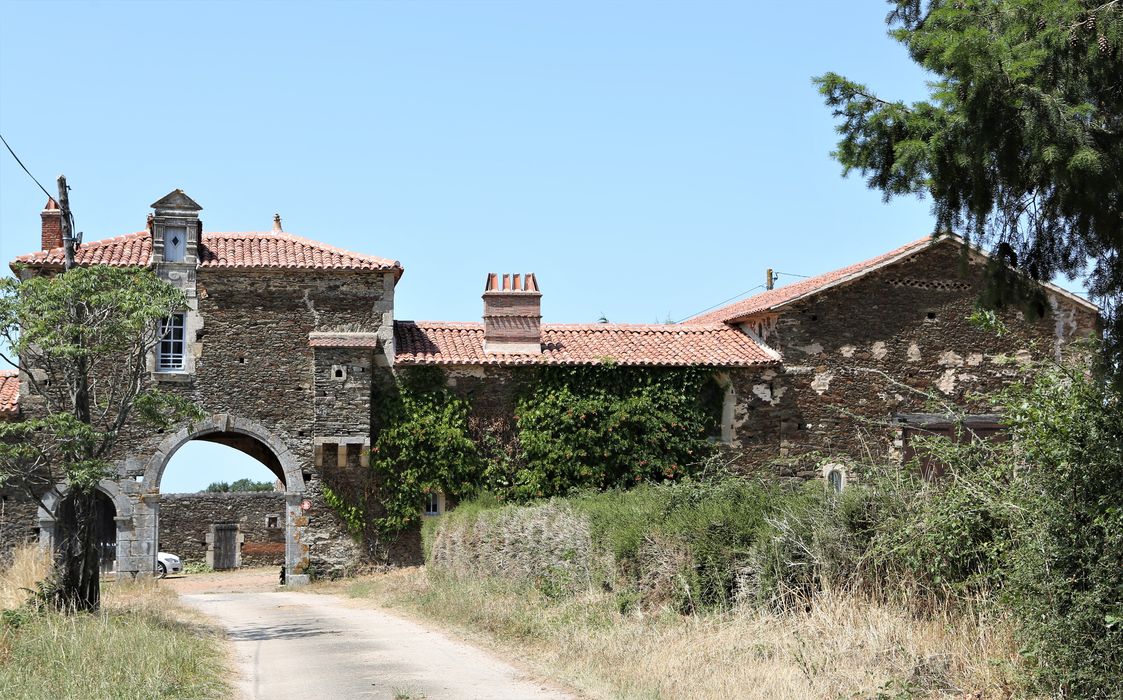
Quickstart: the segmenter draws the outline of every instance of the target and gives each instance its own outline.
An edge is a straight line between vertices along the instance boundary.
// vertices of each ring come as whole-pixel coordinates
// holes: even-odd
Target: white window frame
[[[422,506],[422,515],[425,517],[437,517],[441,515],[445,512],[445,499],[444,494],[438,491],[433,491],[426,494],[424,502]]]
[[[848,487],[849,476],[845,465],[837,463],[830,463],[822,466],[822,475],[826,488],[832,493],[840,493]],[[837,489],[836,484],[832,483],[832,474],[838,474]]]
[[[181,373],[187,370],[186,313],[182,312],[173,314],[169,317],[159,322],[159,339],[156,349],[156,371],[163,373]]]
[[[164,229],[164,262],[184,262],[186,255],[187,229],[184,227],[168,227]],[[172,239],[178,236],[179,240],[179,244],[173,244]]]

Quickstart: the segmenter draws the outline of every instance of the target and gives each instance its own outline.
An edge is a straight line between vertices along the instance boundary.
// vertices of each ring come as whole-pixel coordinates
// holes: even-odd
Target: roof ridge
[[[728,323],[740,318],[783,304],[827,286],[845,281],[872,268],[910,254],[926,245],[936,244],[951,240],[964,240],[955,234],[942,234],[937,238],[930,234],[875,256],[814,275],[780,287],[764,291],[720,307],[714,310],[702,313],[683,321],[683,325],[700,325],[708,323]],[[806,289],[789,298],[784,292],[794,291],[798,287]],[[753,305],[754,300],[758,304],[774,298],[777,300],[758,308]],[[738,307],[746,311],[733,312]]]
[[[270,239],[285,239],[306,244],[313,247],[348,256],[366,258],[396,265],[400,265],[400,261],[342,248],[337,246],[286,231],[234,231],[228,232],[203,230],[202,235],[204,240],[208,237],[245,237],[249,236]]]

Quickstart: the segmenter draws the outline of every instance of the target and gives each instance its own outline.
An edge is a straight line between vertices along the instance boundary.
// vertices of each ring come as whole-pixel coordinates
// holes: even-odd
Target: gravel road
[[[339,596],[290,592],[220,591],[179,593],[184,603],[213,618],[226,629],[241,674],[237,682],[245,698],[279,700],[290,698],[325,700],[337,698],[386,698],[394,700],[483,699],[507,700],[560,699],[573,697],[534,679],[491,654],[405,619],[377,610],[355,607]]]

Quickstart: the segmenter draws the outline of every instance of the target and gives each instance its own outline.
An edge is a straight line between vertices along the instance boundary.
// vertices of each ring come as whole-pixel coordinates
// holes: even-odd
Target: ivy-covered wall
[[[416,561],[420,556],[418,533],[422,506],[428,492],[442,492],[447,506],[486,491],[500,500],[518,502],[585,489],[624,488],[641,483],[677,480],[701,468],[714,447],[712,437],[721,418],[723,391],[714,391],[715,373],[711,369],[623,367],[608,363],[595,366],[515,367],[407,367],[379,375],[372,408],[374,424],[365,487],[333,490],[328,500],[375,560]]]

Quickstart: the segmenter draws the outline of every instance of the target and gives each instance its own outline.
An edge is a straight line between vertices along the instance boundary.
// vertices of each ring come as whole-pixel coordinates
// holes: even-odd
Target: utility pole
[[[73,222],[68,200],[68,188],[65,175],[59,175],[58,181],[61,228],[64,250],[64,273],[68,272],[75,266],[75,238],[72,224]],[[91,420],[91,410],[89,398],[89,364],[84,354],[80,353],[76,358],[76,376],[72,389],[74,393],[75,415],[80,421],[89,424]],[[84,318],[84,309],[81,299],[72,299],[73,313],[79,321]],[[77,336],[74,341],[81,349],[82,341]]]
[[[772,268],[768,268],[766,274],[766,290],[770,290],[774,289],[774,273]]]
[[[72,220],[68,200],[68,188],[65,175],[60,175],[57,180],[58,184],[59,197],[58,201],[61,215],[61,230],[65,256],[64,271],[68,271],[74,267],[75,249],[74,233],[72,229]]]

